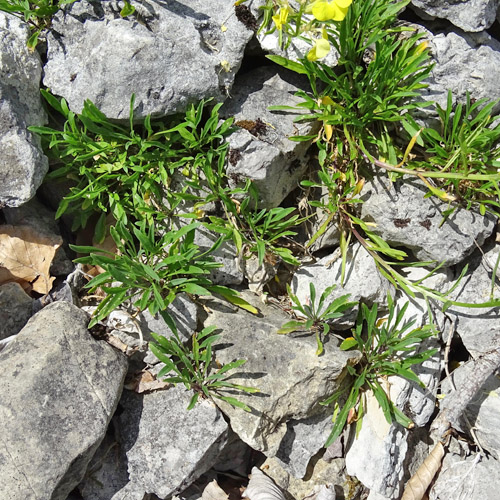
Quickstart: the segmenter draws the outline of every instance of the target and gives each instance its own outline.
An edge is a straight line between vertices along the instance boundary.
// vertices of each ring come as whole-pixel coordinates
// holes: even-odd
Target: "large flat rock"
[[[127,487],[136,491],[141,487],[145,493],[153,493],[162,498],[181,492],[216,463],[219,454],[227,442],[228,426],[219,410],[212,402],[201,399],[191,411],[186,410],[192,395],[182,384],[174,388],[143,395],[125,391],[120,404],[124,410],[116,420],[123,451],[126,457],[129,478],[132,484]]]
[[[499,4],[499,0],[412,0],[412,4],[420,11],[424,13],[428,16],[446,19],[456,26],[466,31],[475,32],[482,31],[490,27],[494,23]]]
[[[253,33],[234,16],[234,0],[221,0],[209,2],[202,0],[188,0],[169,2],[151,1],[133,2],[136,12],[123,19],[119,14],[124,3],[113,0],[99,1],[82,0],[75,3],[54,17],[52,30],[48,37],[48,60],[45,68],[44,83],[56,94],[64,97],[73,111],[80,112],[85,99],[91,99],[109,118],[128,119],[131,94],[135,93],[135,117],[150,115],[161,116],[183,111],[190,104],[205,98],[214,97],[223,100],[231,88],[235,74],[240,66],[244,49]]]
[[[424,198],[428,190],[420,180],[408,176],[392,183],[385,174],[379,174],[366,184],[361,194],[364,202],[361,206],[361,218],[366,222],[376,224],[370,229],[394,247],[403,246],[412,250],[416,258],[421,261],[444,261],[449,266],[460,263],[491,235],[495,227],[496,218],[488,214],[484,216],[460,207],[442,223],[444,213],[449,207],[448,203],[443,202],[436,197]]]
[[[260,392],[255,394],[234,393],[230,394],[248,405],[253,410],[249,413],[234,408],[223,402],[215,401],[229,418],[232,428],[245,443],[271,457],[276,455],[288,430],[287,422],[294,420],[293,424],[318,414],[325,409],[318,404],[333,393],[343,381],[347,373],[346,365],[357,361],[359,353],[339,351],[336,338],[330,338],[325,344],[324,355],[316,356],[316,343],[314,334],[278,335],[277,331],[290,317],[278,309],[264,305],[250,293],[245,293],[243,297],[260,309],[260,316],[255,316],[245,312],[236,312],[224,303],[213,300],[206,303],[212,312],[204,324],[219,326],[221,338],[214,346],[216,358],[220,363],[225,364],[237,359],[248,360],[229,378],[232,383],[259,388]],[[290,450],[294,449],[290,435],[282,445]],[[281,449],[280,460],[285,461],[289,459]],[[308,450],[311,456],[317,451]]]
[[[65,500],[70,491],[81,481],[89,462],[104,436],[121,394],[127,363],[125,357],[103,342],[95,341],[87,330],[88,316],[82,311],[67,302],[57,302],[48,306],[33,317],[18,335],[0,354],[0,366],[2,381],[0,388],[0,420],[2,427],[0,434],[0,498],[12,500]]]

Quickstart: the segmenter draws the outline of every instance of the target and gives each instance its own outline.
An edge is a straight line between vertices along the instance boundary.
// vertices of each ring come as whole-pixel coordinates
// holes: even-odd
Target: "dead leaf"
[[[157,390],[165,389],[171,385],[167,382],[162,381],[157,379],[150,371],[144,370],[135,375],[133,379],[128,382],[125,387],[129,390],[132,390],[138,393],[151,392]]]
[[[49,269],[57,249],[63,244],[60,236],[50,236],[39,234],[35,227],[24,225],[18,226],[4,225],[0,227],[0,284],[7,282],[16,281],[22,285],[27,283],[31,284],[33,290],[44,295],[50,291],[55,277],[50,277]]]
[[[81,246],[91,246],[113,253],[117,253],[117,248],[115,243],[110,234],[110,227],[116,223],[116,222],[112,214],[108,214],[105,223],[105,239],[100,243],[96,241],[94,237],[95,227],[97,220],[96,218],[90,219],[86,227],[79,231],[76,236],[76,245]],[[88,276],[95,277],[105,272],[104,269],[99,266],[89,265],[85,264],[82,269]],[[100,289],[98,289],[98,294],[105,296],[104,292],[100,293]],[[78,257],[82,257],[87,255],[78,254]]]
[[[401,500],[422,500],[433,479],[441,466],[442,460],[445,454],[445,449],[442,443],[438,441],[434,448],[407,483]]]

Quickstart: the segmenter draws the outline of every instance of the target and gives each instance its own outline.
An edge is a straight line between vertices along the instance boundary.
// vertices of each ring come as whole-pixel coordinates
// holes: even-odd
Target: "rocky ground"
[[[172,332],[161,318],[145,312],[134,318],[125,308],[114,311],[104,323],[88,330],[90,307],[82,289],[86,280],[67,243],[75,241],[65,219],[56,223],[53,215],[65,190],[52,181],[41,185],[50,166],[37,137],[26,128],[48,122],[38,91],[41,86],[66,99],[71,109],[78,113],[89,98],[111,119],[127,120],[131,93],[136,93],[136,118],[168,115],[185,109],[188,104],[211,96],[224,103],[220,115],[238,120],[263,120],[268,129],[258,136],[243,127],[229,137],[231,148],[241,154],[228,168],[234,182],[252,178],[260,190],[262,206],[274,207],[301,197],[297,187],[312,161],[308,143],[288,141],[288,136],[314,132],[314,125],[293,123],[294,115],[270,112],[269,105],[296,104],[295,91],[305,87],[305,81],[264,59],[264,52],[279,52],[275,38],[255,35],[254,26],[235,17],[233,0],[134,1],[138,16],[124,19],[119,14],[123,1],[79,1],[56,15],[45,41],[34,52],[27,49],[28,28],[24,22],[0,11],[0,292],[0,498],[7,500],[134,500],[220,498],[239,499],[254,465],[266,474],[253,470],[254,485],[245,494],[252,500],[273,497],[380,500],[402,498],[404,486],[440,439],[444,414],[455,430],[442,465],[429,492],[430,499],[497,499],[500,476],[500,438],[498,432],[500,384],[497,373],[500,340],[500,308],[466,309],[454,306],[434,314],[441,337],[428,339],[428,347],[437,347],[437,353],[416,369],[426,388],[399,378],[391,383],[391,398],[415,421],[413,429],[387,423],[376,401],[369,401],[360,433],[347,432],[327,450],[323,447],[331,429],[331,409],[317,405],[340,386],[347,365],[356,363],[357,351],[340,351],[335,335],[328,338],[324,355],[316,357],[314,336],[275,334],[290,316],[258,294],[280,269],[255,269],[250,260],[242,265],[230,244],[218,249],[217,260],[223,264],[212,276],[214,282],[235,287],[261,312],[256,316],[214,298],[196,304],[180,295],[169,308],[182,337],[188,339],[198,327],[216,325],[222,335],[215,347],[219,363],[247,359],[232,381],[259,388],[260,393],[239,396],[253,410],[248,413],[224,403],[202,400],[186,412],[191,395],[180,383],[174,387],[156,380],[160,365],[147,346],[153,332],[169,337]],[[494,276],[500,251],[497,219],[460,208],[441,225],[447,202],[425,197],[425,185],[412,177],[389,183],[385,176],[376,176],[363,187],[360,218],[376,224],[376,233],[393,246],[408,248],[419,261],[446,260],[446,265],[422,283],[441,292],[449,289],[467,263],[468,271],[450,297],[459,302],[479,303],[500,295]],[[423,95],[445,106],[448,88],[460,103],[469,91],[474,98],[500,99],[500,25],[496,19],[499,0],[414,0],[402,16],[425,30],[435,64]],[[351,300],[383,306],[392,287],[360,244],[353,244],[348,253],[346,280],[333,294],[351,293]],[[340,280],[341,262],[336,251],[339,235],[332,229],[315,242],[313,259],[297,268],[291,280],[291,290],[305,301],[312,281],[319,293]],[[1,249],[15,239],[23,244],[15,251],[28,257],[27,267],[42,254],[48,268],[21,283],[10,272]],[[428,315],[425,301],[416,296],[405,314],[424,324]],[[335,327],[344,331],[354,325],[355,315],[344,317]],[[453,414],[461,403],[457,394],[471,393],[463,412]],[[407,268],[414,279],[425,278],[427,269]],[[208,492],[204,487],[215,479],[223,491]],[[444,369],[452,361],[461,365],[447,378]],[[199,235],[201,245],[210,245],[212,234]],[[436,120],[422,108],[421,120]],[[281,489],[268,486],[266,475]],[[256,15],[259,1],[250,6]]]

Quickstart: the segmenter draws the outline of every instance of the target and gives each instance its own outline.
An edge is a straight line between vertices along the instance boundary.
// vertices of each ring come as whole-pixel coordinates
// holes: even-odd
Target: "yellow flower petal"
[[[316,61],[319,59],[323,58],[328,54],[330,50],[330,46],[327,40],[322,38],[316,40],[314,46],[307,55],[307,59],[310,61]]]
[[[312,7],[312,13],[315,18],[320,21],[326,21],[332,18],[335,13],[334,7],[331,3],[324,1],[317,1]]]
[[[330,140],[333,134],[333,129],[332,125],[326,124],[324,124],[324,131],[327,142],[328,141]]]
[[[317,0],[312,6],[311,12],[316,19],[320,21],[334,20],[335,21],[342,21],[345,17],[347,13],[348,9],[352,2],[352,0],[335,0],[328,2],[325,0]]]
[[[332,99],[328,96],[323,96],[321,99],[321,104],[326,105],[334,105],[334,103]]]
[[[288,7],[282,7],[277,15],[272,16],[272,18],[278,30],[282,30],[283,24],[287,24],[286,23],[290,10]]]

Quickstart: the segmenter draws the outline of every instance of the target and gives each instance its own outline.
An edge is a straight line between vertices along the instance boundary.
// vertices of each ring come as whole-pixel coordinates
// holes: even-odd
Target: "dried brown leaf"
[[[151,372],[145,370],[136,374],[133,379],[128,382],[125,386],[128,390],[132,390],[138,393],[150,392],[164,389],[172,385],[157,379]]]
[[[407,483],[401,500],[422,500],[433,479],[441,466],[442,460],[445,454],[445,449],[442,443],[438,442],[427,457]]]
[[[49,236],[39,233],[34,227],[25,225],[20,226],[4,225],[0,227],[0,284],[12,281],[18,282],[22,285],[29,283],[34,291],[46,295],[51,289],[55,277],[50,277],[49,269],[57,249],[61,246],[62,240],[58,235]]]

